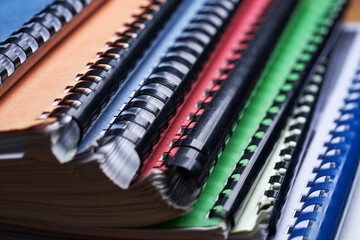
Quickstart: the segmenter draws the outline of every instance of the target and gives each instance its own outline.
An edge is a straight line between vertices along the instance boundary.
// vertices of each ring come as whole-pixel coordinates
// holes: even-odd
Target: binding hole
[[[99,58],[105,53],[101,52],[97,52],[95,56],[93,57],[95,58]]]
[[[41,119],[45,119],[49,117],[50,113],[51,112],[44,112],[37,118]]]
[[[318,172],[322,171],[323,170],[334,168],[335,164],[335,162],[328,162],[324,164],[323,164],[318,168]]]
[[[358,108],[358,103],[354,102],[349,102],[351,103],[346,104],[344,110],[343,108],[344,111],[353,110],[357,108]]]
[[[331,139],[329,143],[329,145],[337,144],[342,143],[345,141],[345,137],[343,136],[338,136],[336,137]]]
[[[295,218],[299,217],[300,213],[300,210],[295,210],[293,214],[294,219]]]
[[[85,69],[89,69],[95,64],[93,62],[91,62],[87,63],[84,67]]]
[[[320,183],[328,182],[330,180],[330,176],[326,175],[327,176],[324,176],[316,178],[314,182],[313,181],[313,185]]]
[[[77,75],[74,79],[75,81],[79,81],[84,75],[85,74],[77,74]]]
[[[306,219],[304,220],[303,220],[297,223],[294,227],[294,229],[299,228],[306,228],[310,226],[311,226],[312,222],[311,224],[311,220],[307,219]],[[303,237],[298,237],[301,239],[303,239]]]
[[[339,119],[339,122],[343,122],[345,121],[352,120],[354,118],[354,114],[352,113],[345,113],[347,114],[343,114]]]
[[[159,159],[161,161],[163,161],[167,159],[169,155],[169,152],[166,152],[162,153],[162,154]]]
[[[59,103],[60,103],[62,99],[58,98],[56,99],[55,99],[51,105],[54,106],[59,105]]]
[[[308,194],[306,198],[306,199],[310,199],[310,198],[322,196],[324,194],[324,190],[320,189],[313,191]]]
[[[306,213],[310,212],[314,212],[316,210],[316,206],[319,204],[312,204],[306,207],[301,210],[300,215]]]
[[[63,93],[67,93],[70,92],[73,87],[74,86],[67,86],[63,91]]]
[[[340,149],[330,149],[332,150],[328,151],[324,154],[324,158],[335,156],[339,155],[340,153]]]

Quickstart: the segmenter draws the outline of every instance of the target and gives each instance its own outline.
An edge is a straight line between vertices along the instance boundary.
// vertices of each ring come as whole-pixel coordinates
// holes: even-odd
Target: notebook
[[[63,101],[60,106],[58,100],[64,98],[69,90],[69,86],[73,87],[77,82],[83,84],[84,81],[74,80],[86,64],[92,60],[95,55],[106,48],[101,49],[111,36],[118,32],[124,31],[129,28],[133,31],[140,28],[143,27],[134,21],[138,20],[137,14],[129,20],[128,26],[120,29],[121,23],[125,23],[131,16],[129,11],[134,11],[141,7],[141,1],[113,3],[117,1],[108,1],[96,13],[84,23],[83,32],[78,30],[71,36],[74,46],[66,45],[67,49],[58,52],[63,58],[57,58],[53,55],[55,59],[51,59],[51,63],[41,62],[53,69],[45,70],[42,66],[31,72],[22,81],[15,94],[10,93],[2,100],[9,103],[2,104],[2,112],[8,116],[2,118],[3,124],[2,132],[5,136],[8,132],[19,132],[24,133],[28,129],[30,133],[39,132],[44,133],[43,135],[52,135],[45,133],[50,132],[53,133],[66,124],[57,120],[56,114],[46,117],[54,108],[67,107],[66,103],[72,106],[72,100]],[[46,149],[54,152],[44,153],[45,157],[57,156],[63,163],[73,158],[76,151],[72,145],[78,142],[80,129],[74,121],[70,121],[69,128],[76,131],[68,130],[74,135],[73,140],[69,143],[65,141],[55,144],[59,136],[53,136],[53,143],[50,147],[44,147],[44,151]],[[19,111],[7,108],[13,104],[18,104],[25,101],[35,89],[44,94],[33,96],[33,108],[24,108]],[[138,14],[144,14],[144,17],[151,19],[151,12],[157,13],[159,9],[158,3],[150,3],[142,8]],[[28,147],[28,151],[23,147],[22,151],[16,150],[17,155],[21,156],[25,154],[31,155],[34,148]],[[118,49],[124,51],[121,46],[117,47],[106,47],[109,51],[106,56],[118,56],[113,52]],[[51,78],[58,79],[46,87],[46,77],[48,72],[52,72]],[[66,65],[63,69],[56,70],[56,66],[61,66],[60,62]],[[13,150],[6,149],[1,152],[11,154]],[[32,83],[28,82],[29,76],[35,79]],[[89,31],[90,28],[97,29],[98,33]],[[83,44],[87,39],[93,39],[86,45]],[[81,87],[75,91],[81,92],[85,88]],[[13,156],[5,154],[3,158],[10,158]],[[68,58],[76,52],[77,57]],[[39,72],[41,67],[41,74],[33,76]],[[159,13],[164,14],[166,8]],[[170,3],[165,6],[170,6],[175,5]],[[82,38],[81,34],[88,34]],[[134,30],[130,27],[134,24]],[[110,11],[111,6],[115,9]],[[86,96],[86,93],[80,96]],[[14,155],[13,158],[19,158]],[[136,36],[136,32],[132,35]],[[26,140],[24,144],[26,147]]]
[[[2,2],[0,13],[1,28],[0,31],[0,40],[1,44],[0,49],[0,97],[23,76],[26,72],[50,50],[67,35],[98,7],[102,4],[103,0],[76,0],[72,1],[68,0],[57,1],[53,0],[38,0],[27,5],[28,1],[20,0],[14,1],[6,0]]]
[[[232,188],[241,175],[231,171],[238,168],[237,163],[242,160],[241,165],[245,163],[241,158],[242,151],[246,148],[248,141],[244,139],[241,147],[239,139],[245,138],[244,134],[252,123],[256,131],[257,123],[253,120],[248,113],[258,110],[265,104],[270,102],[270,106],[261,113],[258,121],[261,122],[264,114],[266,115],[267,109],[272,109],[271,102],[271,97],[276,100],[280,94],[278,91],[283,91],[289,83],[285,81],[290,74],[291,75],[293,68],[297,66],[297,60],[303,53],[299,47],[301,46],[307,50],[309,44],[314,46],[312,42],[308,43],[307,39],[311,39],[312,34],[317,35],[317,27],[304,30],[294,27],[302,21],[308,22],[311,27],[314,21],[309,22],[306,15],[309,9],[318,9],[315,4],[323,4],[327,2],[317,3],[310,1],[306,1],[300,3],[279,41],[275,50],[270,59],[251,96],[246,105],[245,111],[241,114],[236,126],[234,128],[231,137],[226,140],[226,145],[224,151],[220,153],[216,164],[212,170],[200,196],[189,213],[172,221],[143,229],[121,229],[117,236],[130,239],[134,238],[147,239],[226,239],[232,226],[234,226],[231,238],[242,238],[253,239],[254,235],[240,236],[235,236],[239,234],[236,229],[240,225],[235,225],[239,220],[240,216],[236,214],[239,205],[235,202],[229,203],[229,197],[232,193]],[[334,16],[330,13],[320,9],[324,13],[311,15],[318,21],[322,21],[325,17]],[[306,60],[310,62],[318,57],[322,44],[318,43],[319,49],[311,54]],[[335,12],[340,13],[343,6],[339,1],[330,8]],[[306,77],[310,72],[310,69],[303,70],[301,77],[291,81],[304,81]],[[290,57],[294,59],[288,65],[284,65],[282,59]],[[336,17],[333,21],[329,21],[327,27],[330,29],[337,23]],[[273,96],[269,96],[269,86],[274,86]],[[329,36],[331,31],[323,31],[325,36]],[[272,72],[280,67],[284,68],[281,71]],[[289,49],[289,51],[283,51],[285,44]],[[298,40],[297,46],[291,39]],[[314,82],[310,81],[307,86],[311,86]],[[294,49],[298,50],[297,54],[294,54]],[[247,133],[249,139],[252,133]],[[303,95],[309,94],[305,90]],[[286,45],[287,41],[293,44]],[[280,115],[286,116],[286,112]]]
[[[327,2],[327,6],[323,8],[319,8],[316,4],[325,4],[325,2],[302,1],[299,5],[292,17],[288,25],[289,29],[284,35],[278,46],[278,55],[274,54],[268,65],[270,69],[276,69],[276,71],[265,71],[262,77],[272,83],[270,85],[262,84],[258,94],[251,98],[255,106],[249,105],[249,112],[254,111],[252,115],[248,114],[244,114],[243,119],[249,121],[242,124],[238,123],[239,139],[233,146],[231,154],[234,159],[236,166],[232,173],[233,179],[229,180],[226,184],[213,207],[213,214],[221,216],[229,214],[234,215],[236,210],[236,206],[241,206],[246,198],[268,156],[284,125],[288,115],[298,94],[316,59],[320,60],[322,54],[327,50],[324,47],[324,42],[313,42],[314,36],[319,37],[319,32],[322,32],[320,39],[329,39],[331,32],[337,21],[334,13],[340,14],[343,7],[343,2]],[[317,24],[313,24],[317,22],[322,27],[328,28],[319,31]],[[327,22],[326,27],[322,23],[323,19],[329,19],[333,19]],[[247,205],[243,205],[243,208],[250,209]],[[248,133],[250,135],[245,135],[245,128]],[[311,26],[315,28],[308,28],[305,26]],[[236,151],[237,157],[233,155]],[[302,26],[303,28],[294,26]]]
[[[217,2],[207,1],[202,7],[191,19],[188,25],[183,25],[183,29],[159,62],[126,103],[108,127],[93,149],[89,149],[90,156],[81,158],[82,161],[102,161],[100,166],[106,175],[122,188],[127,189],[136,176],[144,158],[152,151],[152,147],[156,143],[172,117],[183,100],[185,93],[189,90],[196,75],[219,36],[227,24],[240,1]],[[203,18],[210,18],[211,23]]]
[[[253,119],[246,119],[250,115],[242,114],[237,126],[231,136],[227,141],[227,145],[221,154],[215,166],[212,170],[209,178],[191,212],[186,215],[173,220],[169,222],[147,228],[127,229],[122,229],[109,233],[108,237],[112,234],[120,238],[129,239],[135,238],[146,239],[226,239],[233,224],[239,216],[236,213],[238,205],[224,205],[224,202],[220,202],[224,207],[219,204],[219,201],[226,200],[226,195],[231,196],[231,191],[230,186],[238,179],[239,175],[232,172],[240,158],[242,150],[239,146],[239,138],[246,137],[244,135],[250,124],[254,124],[255,131],[257,126]],[[297,17],[293,17],[285,31],[262,76],[262,82],[258,82],[255,88],[259,93],[254,93],[252,101],[257,101],[257,99],[266,98],[260,103],[254,104],[248,103],[248,108],[244,111],[251,111],[257,109],[265,103],[270,102],[268,109],[272,109],[271,102],[267,98],[269,93],[268,86],[273,86],[276,79],[280,82],[274,90],[272,99],[277,99],[280,94],[276,93],[282,91],[288,83],[284,80],[292,73],[292,68],[297,66],[297,60],[303,53],[299,47],[302,46],[307,50],[309,44],[315,46],[307,41],[314,32],[317,36],[317,30],[316,26],[302,31],[294,27],[295,23],[301,24],[298,20],[308,21],[307,16],[302,16],[308,13],[309,8],[314,9],[322,9],[320,8],[315,8],[316,4],[323,4],[327,2],[315,3],[311,1],[306,1],[299,5],[294,14]],[[289,38],[297,39],[298,45],[292,44],[286,45],[292,49],[297,49],[298,54],[289,54],[287,51],[281,51]],[[323,10],[323,15],[314,13],[313,17],[319,21],[323,20],[325,16],[332,16],[334,15]],[[343,6],[340,1],[331,6],[333,11],[340,13]],[[291,64],[284,66],[280,59],[291,56],[294,59]],[[307,58],[305,62],[317,58],[321,48],[321,43],[318,43],[319,50],[311,53],[311,59]],[[295,80],[304,81],[311,69],[306,69],[301,77]],[[283,67],[283,71],[278,71],[276,75],[270,75],[271,71],[281,66]],[[336,23],[336,17],[327,26],[330,30]],[[329,36],[330,31],[323,31],[325,36]],[[248,141],[243,141],[244,150]],[[281,72],[283,80],[278,80]],[[310,81],[307,86],[311,86],[314,82]],[[253,239],[251,235],[244,238]],[[303,95],[309,94],[305,90]],[[248,139],[252,136],[248,133]],[[238,234],[234,230],[232,234]],[[314,26],[312,25],[309,20],[309,26]],[[231,206],[229,210],[225,208]],[[267,109],[262,110],[266,113]],[[290,53],[294,52],[289,50]]]
[[[290,184],[291,171],[299,160],[301,151],[306,147],[306,143],[305,139],[309,131],[311,131],[310,123],[314,117],[314,109],[319,103],[319,92],[323,85],[324,77],[326,70],[327,57],[322,62],[317,64],[316,71],[309,76],[310,80],[306,84],[295,104],[295,106],[286,122],[285,126],[281,132],[279,137],[255,181],[242,207],[237,211],[235,224],[232,229],[232,233],[235,239],[263,239],[267,237],[269,233],[269,229],[275,224],[277,220],[275,215],[281,211],[281,206],[278,206],[284,194],[283,192]]]
[[[357,88],[356,77],[359,61],[358,49],[359,45],[359,38],[356,27],[346,26],[341,38],[334,51],[334,56],[329,62],[329,69],[338,69],[329,75],[334,86],[329,85],[330,93],[324,105],[318,108],[321,115],[314,128],[312,141],[296,174],[295,180],[287,195],[283,210],[278,223],[274,239],[292,239],[304,237],[311,239],[334,239],[337,233],[346,233],[338,229],[344,211],[358,165],[359,153],[355,146],[358,141],[357,104]]]
[[[265,158],[260,173],[254,180],[255,184],[250,187],[250,194],[246,195],[245,202],[237,213],[239,218],[232,231],[240,239],[250,236],[257,239],[271,238],[276,230],[275,226],[281,212],[287,190],[292,183],[292,179],[297,165],[301,164],[302,154],[307,150],[314,123],[320,113],[316,110],[318,106],[324,104],[324,98],[328,95],[328,91],[329,82],[322,88],[324,75],[326,74],[327,58],[326,56],[333,47],[339,37],[339,24],[335,24],[333,28],[333,33],[328,36],[329,41],[318,57],[317,61],[308,65],[312,67],[311,73],[307,80],[309,86],[302,90],[304,96],[299,98],[297,103],[289,104],[295,107],[284,122],[280,123],[282,126],[276,130],[278,137],[272,137],[264,138],[263,128],[258,130],[252,141],[257,140],[257,133],[262,137],[264,146],[257,142],[257,152],[262,146],[264,154],[257,157]],[[341,12],[344,7],[344,2],[338,2],[337,4],[327,6],[329,10],[322,13],[333,19],[337,19],[341,18]],[[321,16],[321,13],[313,14],[321,8],[311,4],[323,4],[319,2],[315,3],[307,3],[303,2],[303,7],[309,9],[302,11],[314,16],[316,15]],[[302,18],[306,21],[309,21],[310,17],[309,16]],[[329,33],[329,30],[322,29],[322,33]],[[321,21],[318,26],[320,29],[324,26]],[[275,107],[272,111],[278,112]],[[293,44],[292,48],[297,48]],[[329,72],[333,73],[333,69]]]
[[[15,112],[11,105],[23,102],[35,91],[43,93],[33,97],[33,99],[38,105],[33,107],[41,111],[53,102],[57,95],[61,94],[62,86],[66,86],[72,81],[76,74],[93,56],[112,34],[117,31],[120,23],[125,22],[130,16],[129,11],[133,12],[141,7],[142,1],[109,1],[101,8],[68,38],[50,54],[46,56],[46,61],[43,61],[21,81],[16,89],[14,88],[3,98],[2,111],[8,111],[6,118],[3,116],[1,120],[9,122],[8,118],[13,117],[19,121],[13,121],[14,125],[29,124],[22,121],[25,119],[32,119],[33,123],[46,122],[51,120],[38,119],[39,113],[26,107]],[[68,178],[69,182],[73,180],[78,182],[78,187],[82,185],[81,181],[77,181],[78,173],[92,182],[102,183],[101,179],[106,180],[109,186],[100,191],[105,191],[118,190],[118,187],[110,182],[106,177],[94,178],[84,171],[77,171],[77,164],[70,166],[60,165],[56,159],[52,159],[50,153],[44,153],[45,162],[35,160],[42,157],[36,156],[25,156],[23,160],[16,160],[2,161],[4,170],[7,163],[13,164],[14,168],[18,164],[24,164],[39,169],[54,166],[56,172],[61,175],[64,171],[68,170],[73,177]],[[151,18],[150,13],[157,10],[157,3],[150,2],[139,12],[147,11],[147,18]],[[54,204],[58,203],[66,205],[60,196],[53,195]],[[58,80],[53,82],[48,85],[44,84],[48,81],[50,71],[53,78]],[[39,138],[47,132],[39,126],[37,130]],[[28,149],[41,149],[46,147],[39,145],[36,146],[32,145]],[[11,138],[3,139],[7,146],[11,144]],[[70,191],[69,187],[61,188],[58,189],[60,195],[63,190]],[[10,177],[1,183],[6,184],[11,182]],[[30,185],[41,191],[40,185]],[[82,44],[88,39],[93,39],[86,45]],[[36,134],[36,129],[33,128],[28,131]],[[61,64],[65,64],[64,69],[57,67]],[[98,163],[94,170],[99,172]],[[24,134],[17,139],[24,140]],[[77,204],[82,205],[83,200],[79,200]],[[69,58],[74,52],[78,53],[74,56]],[[61,181],[65,175],[57,182],[61,185]],[[8,123],[1,126],[9,127]],[[55,135],[54,145],[58,136]],[[37,142],[30,138],[31,143]],[[49,172],[49,176],[54,176],[53,173]],[[22,116],[22,119],[16,118],[16,116]],[[26,165],[21,168],[26,170]],[[115,194],[121,194],[120,190]],[[81,198],[81,192],[77,195]],[[110,216],[113,210],[108,212]],[[98,203],[96,198],[93,202]],[[14,131],[12,136],[16,137]],[[45,182],[40,180],[39,184]],[[102,223],[103,219],[97,221]],[[93,30],[98,28],[98,32]],[[46,198],[44,194],[41,198]],[[7,107],[5,103],[10,104]],[[31,128],[27,126],[25,129]]]
[[[132,185],[129,190],[121,190],[118,185],[113,184],[100,170],[97,162],[87,162],[86,148],[83,153],[79,154],[73,163],[67,163],[59,166],[56,162],[52,166],[44,160],[43,164],[34,164],[26,160],[28,171],[37,174],[34,170],[41,168],[46,169],[50,176],[66,176],[67,184],[58,182],[56,178],[45,182],[41,190],[37,181],[37,191],[45,191],[47,186],[51,189],[64,189],[60,191],[72,191],[72,200],[62,194],[46,195],[51,199],[52,206],[56,205],[56,213],[51,213],[51,208],[43,208],[43,212],[36,211],[32,216],[38,218],[37,222],[31,220],[21,223],[15,219],[10,220],[3,218],[8,224],[26,225],[36,229],[51,229],[57,231],[100,236],[119,234],[118,227],[130,227],[153,224],[176,217],[189,210],[193,202],[191,198],[182,202],[168,201],[168,192],[163,190],[165,185],[172,182],[164,180],[164,169],[154,168],[151,174],[147,174]],[[194,28],[185,28],[184,33],[177,37],[173,43],[176,47],[169,48],[183,56],[187,53],[192,53],[191,48],[196,45],[189,42],[206,41],[204,37],[199,39],[189,36],[189,31],[195,32],[201,27],[207,27],[205,31],[210,31],[213,25],[221,23],[219,14],[225,14],[224,10],[234,6],[235,18],[242,21],[241,27],[231,39],[227,39],[228,35],[224,33],[225,41],[233,43],[223,52],[223,60],[218,63],[216,59],[219,50],[215,52],[211,64],[216,63],[215,68],[222,67],[222,62],[226,62],[229,54],[234,56],[233,49],[238,51],[232,60],[235,64],[234,70],[241,69],[242,65],[237,63],[238,58],[243,54],[240,60],[253,65],[257,64],[254,60],[258,56],[262,56],[265,62],[281,32],[295,2],[282,0],[274,2],[260,0],[256,1],[243,1],[237,9],[233,2],[204,1],[202,5],[192,1],[185,1],[179,5],[177,9],[181,9],[197,6],[199,14],[191,17],[183,14],[176,14],[178,10],[174,14],[175,19],[184,17],[190,21]],[[169,71],[166,79],[158,77],[150,79],[148,84],[154,83],[170,85],[171,75],[175,71],[166,66],[159,68],[163,71]],[[168,53],[166,48],[166,58],[159,57],[161,61],[175,61],[178,57]],[[97,206],[97,211],[102,212],[101,218],[87,215],[92,212],[96,214],[90,206]],[[72,206],[71,216],[65,211],[59,209],[63,206]],[[230,21],[231,30],[237,27],[237,21]],[[231,76],[232,65],[225,65]],[[261,19],[258,30],[253,24]],[[243,47],[248,44],[248,49],[249,53],[243,51]],[[245,18],[242,13],[251,9]],[[190,50],[184,45],[183,41],[188,42]],[[206,77],[207,84],[214,79]],[[35,180],[28,179],[23,181],[29,183]],[[246,73],[244,77],[250,77],[252,73]],[[207,22],[209,18],[213,21],[212,25]],[[18,205],[14,198],[11,204]],[[14,171],[16,167],[15,165],[9,167]],[[242,43],[238,43],[238,39],[244,39]],[[186,60],[179,59],[181,64]],[[193,194],[188,187],[189,195]],[[160,69],[154,72],[160,74]],[[186,104],[187,108],[194,106]],[[83,199],[85,191],[87,198]],[[208,23],[201,25],[197,22]],[[158,36],[163,37],[161,31]],[[250,32],[255,35],[249,37]],[[118,93],[114,93],[114,100]],[[43,195],[41,199],[47,201]],[[265,38],[273,41],[264,41]],[[70,183],[71,189],[66,185]],[[103,206],[98,206],[101,201]],[[135,73],[141,73],[137,69]],[[14,163],[11,160],[5,162]],[[84,208],[84,202],[88,206]],[[13,177],[19,179],[18,175]],[[99,154],[98,151],[92,154]],[[148,53],[144,53],[146,58]],[[158,66],[163,66],[161,62]],[[224,82],[231,78],[226,78]],[[215,9],[218,13],[214,14]],[[164,29],[168,28],[165,24]],[[129,75],[133,76],[131,71]],[[154,91],[158,91],[155,87]],[[21,187],[19,183],[19,191]],[[109,205],[113,207],[105,207]]]
[[[3,131],[2,162],[4,193],[2,203],[1,227],[6,238],[21,238],[32,235],[37,238],[82,239],[94,238],[151,239],[226,239],[231,229],[234,239],[251,239],[255,236],[243,231],[243,209],[250,209],[246,202],[257,178],[266,178],[260,171],[271,150],[275,143],[285,140],[279,133],[284,128],[288,115],[292,113],[295,119],[298,108],[292,109],[297,104],[316,104],[315,84],[320,85],[326,56],[334,38],[332,34],[345,6],[345,1],[301,1],[285,30],[281,33],[297,1],[274,0],[214,1],[158,1],[147,2],[138,14],[116,33],[86,66],[84,71],[71,69],[71,73],[78,73],[74,80],[68,79],[58,84],[66,86],[62,95],[51,86],[45,96],[50,99],[53,92],[57,96],[50,107],[44,108],[39,104],[38,109],[44,109],[30,128]],[[113,10],[124,2],[109,1],[81,28],[74,33],[87,32],[85,39],[91,36],[90,27],[100,23]],[[282,195],[271,186],[265,192],[266,199],[262,199],[266,206],[278,211],[276,195]],[[33,83],[31,88],[14,88],[3,98],[10,102],[23,99],[24,95],[14,91],[35,91]],[[194,208],[188,214],[165,223],[145,228],[128,228],[163,222],[188,212],[195,200]],[[75,49],[65,45],[58,46],[58,53],[69,51]],[[263,229],[257,237],[263,238],[268,229]],[[47,74],[42,70],[34,69],[34,74]],[[74,35],[69,44],[79,40]],[[90,49],[82,49],[84,54],[90,54]],[[257,218],[252,229],[259,226]],[[26,78],[19,83],[26,85]],[[103,38],[98,32],[95,38]],[[64,58],[53,55],[59,61]],[[180,14],[192,10],[191,14]],[[37,152],[40,147],[47,150]],[[263,69],[271,53],[270,60]]]
[[[152,224],[158,222],[177,216],[186,210],[191,206],[191,201],[187,202],[186,209],[172,209],[167,205],[164,202],[162,195],[149,196],[149,191],[156,187],[157,188],[161,187],[156,178],[148,177],[138,184],[134,184],[135,191],[131,192],[124,198],[124,191],[119,189],[119,185],[116,185],[108,179],[104,173],[99,168],[99,163],[96,161],[87,162],[86,158],[82,155],[72,163],[59,165],[56,159],[51,159],[51,154],[48,152],[40,153],[44,155],[39,157],[39,153],[32,153],[28,151],[24,151],[26,156],[22,159],[17,160],[11,159],[2,161],[3,165],[2,170],[6,168],[11,172],[18,168],[20,163],[22,169],[30,172],[23,177],[28,178],[21,180],[22,177],[16,174],[10,174],[18,181],[28,183],[33,182],[29,185],[34,186],[34,181],[37,182],[35,186],[40,187],[35,191],[44,191],[44,193],[40,199],[35,197],[43,210],[43,212],[38,209],[32,215],[32,217],[36,217],[41,222],[67,222],[66,225],[71,225],[79,223],[84,226],[97,226],[118,227],[123,225],[128,226]],[[165,79],[158,77],[148,80],[155,81],[169,82],[166,86],[179,75],[173,75],[175,70],[171,70],[170,67],[162,66],[168,64],[165,62],[173,61],[174,57],[171,56],[172,52],[178,52],[189,57],[195,61],[198,56],[194,51],[200,51],[204,44],[199,45],[198,41],[208,41],[210,33],[215,36],[218,32],[214,32],[215,26],[219,25],[222,29],[221,25],[223,21],[221,17],[226,18],[228,10],[230,13],[235,6],[233,2],[223,2],[205,1],[201,2],[185,1],[179,6],[177,4],[180,2],[170,1],[165,3],[155,1],[144,7],[145,13],[141,12],[142,16],[139,21],[139,17],[135,17],[134,25],[134,29],[130,29],[126,34],[130,35],[134,35],[133,37],[141,36],[140,32],[143,31],[151,36],[152,32],[151,31],[155,26],[159,25],[161,21],[170,10],[175,10],[177,6],[178,6],[180,10],[197,8],[197,11],[193,10],[198,15],[192,16],[191,14],[187,15],[177,13],[173,17],[175,22],[185,19],[184,22],[182,20],[176,29],[183,28],[192,20],[193,28],[186,28],[183,34],[179,35],[174,33],[170,37],[174,39],[173,43],[169,46],[167,42],[164,42],[165,46],[161,46],[164,52],[160,52],[158,55],[159,61],[164,61],[163,65],[156,63],[155,67],[159,64],[159,70],[155,70],[155,74],[161,74],[161,70],[166,72],[162,73],[167,77]],[[112,72],[106,66],[110,66],[114,63],[109,62],[104,66],[101,60],[111,60],[110,57],[115,58],[124,51],[126,55],[130,50],[123,50],[124,46],[126,46],[123,39],[119,39],[117,43],[119,46],[119,50],[113,46],[107,46],[102,52],[98,54],[104,56],[97,63],[93,62],[88,66],[94,66],[85,70],[83,74],[78,76],[78,78],[82,78],[75,87],[76,91],[71,92],[67,96],[74,96],[81,95],[76,92],[81,90],[83,84],[87,84],[87,88],[83,90],[81,96],[86,94],[86,89],[91,89],[94,82],[90,82],[89,78],[95,77],[94,76],[93,74],[105,74]],[[119,11],[114,9],[121,7],[121,3],[116,1],[112,1],[107,3],[103,8],[96,12],[94,19],[90,19],[85,24],[89,25],[78,31],[84,31],[83,35],[87,30],[92,28],[92,24],[96,24],[103,19],[105,15],[108,15],[110,10]],[[55,144],[58,138],[63,137],[65,140],[72,139],[72,136],[79,134],[79,131],[73,131],[77,129],[77,122],[70,120],[71,121],[63,126],[70,135],[59,136],[57,130],[55,130],[53,135],[54,139],[54,147],[59,147],[59,144]],[[102,209],[97,211],[103,211],[103,218],[89,218],[86,214],[92,209],[91,206],[95,205],[99,205],[99,203],[103,205]],[[45,207],[43,200],[48,201],[51,197],[51,206],[62,208],[64,211],[62,216],[58,215],[57,211],[52,212],[51,208]],[[39,169],[46,169],[46,172],[41,178],[47,178],[46,174],[53,179],[48,181],[39,180],[36,176]],[[74,207],[75,205],[79,206],[76,211],[79,211],[78,220],[69,215],[73,215],[75,210],[71,211],[71,214],[67,213],[66,209],[70,206]],[[41,117],[36,120],[43,122],[51,122],[53,127],[57,129],[59,122],[55,121],[57,119],[51,118],[42,119]],[[8,135],[14,137],[14,142],[17,139],[26,140],[24,131],[20,130],[22,133],[17,136],[13,132],[9,132]],[[18,93],[19,89],[15,89],[18,90],[14,95],[8,97],[9,101],[14,101],[23,97]],[[160,31],[158,36],[153,36],[155,43],[161,42],[163,35]],[[55,112],[63,110],[64,108],[63,104],[52,107]],[[89,207],[84,207],[84,193],[87,192],[87,195],[92,194],[93,198],[86,198],[86,205]],[[18,195],[11,195],[18,200],[13,199],[10,203],[7,199],[8,203],[17,205],[20,199],[16,197]],[[41,148],[41,140],[39,140],[39,146],[29,146],[29,151]],[[154,209],[160,209],[164,213],[156,215],[158,217],[154,219]],[[8,152],[11,142],[8,137],[4,146]],[[138,208],[137,201],[148,203],[151,203],[143,206],[145,208]],[[151,49],[150,52],[145,52],[144,55],[147,58],[153,56],[153,51]],[[142,213],[143,217],[139,221],[138,217],[133,219],[129,218],[129,214],[135,217]],[[181,66],[184,62],[181,57],[178,63],[175,61],[176,66]],[[103,195],[105,191],[112,197],[107,197],[104,203]],[[113,212],[123,212],[123,217],[115,216]],[[73,194],[71,199],[66,196],[63,191],[68,192]],[[168,51],[168,47],[173,47],[166,59],[164,56]],[[141,24],[145,24],[149,20],[149,28],[143,28]],[[33,138],[29,137],[29,143],[33,144],[37,142]],[[138,168],[134,167],[134,169],[130,169],[132,174],[136,174]],[[171,27],[173,22],[172,21],[163,29],[167,30]],[[32,90],[28,87],[24,87],[19,90],[28,91]],[[144,189],[142,183],[146,186],[153,185],[153,188]],[[74,38],[69,40],[78,41],[78,36],[73,35]],[[52,194],[51,195],[52,189],[57,189],[58,193]],[[42,130],[43,129],[39,129],[39,139],[41,139]],[[199,39],[188,35],[190,34],[198,35]],[[13,185],[10,190],[11,193],[17,187]],[[107,205],[117,205],[117,207],[108,208]],[[23,79],[21,83],[27,84],[27,79]],[[67,183],[71,185],[71,189],[69,186],[65,187],[65,179]],[[42,67],[39,74],[46,74],[41,72],[46,70]],[[100,155],[99,152],[92,154],[96,157]],[[6,207],[3,205],[4,209],[11,209],[10,206]],[[151,12],[155,13],[153,17],[149,16]],[[132,99],[130,94],[127,96],[128,100]],[[61,52],[67,49],[66,47],[62,47]],[[46,92],[46,95],[51,94],[51,90]],[[28,210],[33,211],[35,208],[30,207]],[[206,36],[201,32],[208,31]],[[16,124],[23,124],[23,121],[20,121]],[[52,176],[62,176],[60,179]],[[10,155],[3,154],[4,158]],[[139,73],[138,68],[136,68],[136,73]],[[97,188],[90,183],[92,183],[98,186]],[[6,198],[11,198],[9,193]],[[70,49],[64,52],[67,52],[74,48],[68,48]],[[187,62],[184,66],[190,66]],[[152,91],[158,91],[155,87]],[[19,190],[25,186],[19,186]],[[36,223],[32,223],[36,226],[40,226]],[[142,44],[147,44],[145,40]],[[87,53],[84,48],[83,53]],[[133,57],[130,53],[128,57]],[[41,182],[46,184],[41,186]],[[106,69],[97,69],[104,67]],[[66,83],[66,80],[60,84]],[[159,83],[154,85],[158,87]],[[114,123],[110,126],[116,126]],[[28,214],[23,212],[24,216]],[[134,32],[136,29],[139,33]],[[29,133],[33,134],[30,129]],[[86,188],[83,184],[88,185]],[[211,24],[207,22],[211,20]],[[51,61],[52,65],[55,61]],[[27,197],[31,197],[31,193]],[[62,59],[59,57],[58,61]],[[130,73],[132,77],[133,72]],[[42,81],[46,80],[44,77]],[[34,121],[35,125],[38,123]],[[117,220],[113,221],[115,217]],[[64,116],[67,117],[69,120],[69,116]],[[24,195],[20,198],[23,199]],[[87,38],[92,35],[88,35]],[[191,79],[188,79],[189,83]],[[79,176],[81,180],[79,182]],[[102,194],[98,194],[100,191]],[[44,199],[49,198],[48,200]]]

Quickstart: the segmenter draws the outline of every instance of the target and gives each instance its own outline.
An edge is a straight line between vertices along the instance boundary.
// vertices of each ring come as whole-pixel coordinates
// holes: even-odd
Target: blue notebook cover
[[[48,5],[54,2],[54,0],[37,0],[33,1],[25,0],[2,0],[0,4],[0,42],[4,41],[14,32],[18,30],[27,22]]]
[[[49,50],[62,38],[74,28],[76,24],[71,24],[59,35],[58,33],[81,12],[87,12],[82,10],[94,0],[35,0],[31,1],[21,0],[2,0],[0,3],[0,96],[2,95]],[[37,51],[43,46],[44,51]],[[97,4],[103,0],[96,0]],[[28,61],[30,57],[32,61]],[[56,39],[52,41],[48,40]]]
[[[337,228],[341,220],[343,212],[345,208],[355,174],[357,170],[360,154],[360,149],[358,145],[360,141],[360,89],[359,87],[360,79],[355,76],[347,98],[338,120],[336,120],[336,128],[331,132],[332,136],[331,139],[327,145],[327,149],[324,155],[320,156],[321,161],[320,168],[313,170],[318,172],[312,182],[311,187],[298,214],[297,219],[292,229],[289,239],[300,237],[307,239],[334,239],[337,232]],[[360,74],[360,62],[356,74]]]

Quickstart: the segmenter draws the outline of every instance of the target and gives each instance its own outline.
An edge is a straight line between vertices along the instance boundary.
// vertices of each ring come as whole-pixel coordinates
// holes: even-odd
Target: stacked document
[[[346,0],[59,0],[3,0],[0,18],[0,239],[237,239],[355,239],[359,232],[355,228],[359,186],[360,96],[360,24],[342,24],[342,16],[350,3]]]

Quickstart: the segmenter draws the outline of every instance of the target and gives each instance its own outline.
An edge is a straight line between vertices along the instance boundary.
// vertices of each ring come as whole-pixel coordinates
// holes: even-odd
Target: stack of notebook
[[[357,196],[360,129],[359,99],[360,25],[342,25],[341,18],[348,4],[346,0],[124,0],[42,0],[31,2],[6,0],[0,11],[0,50],[0,239],[297,239],[345,239],[353,236],[354,212],[358,209]]]

